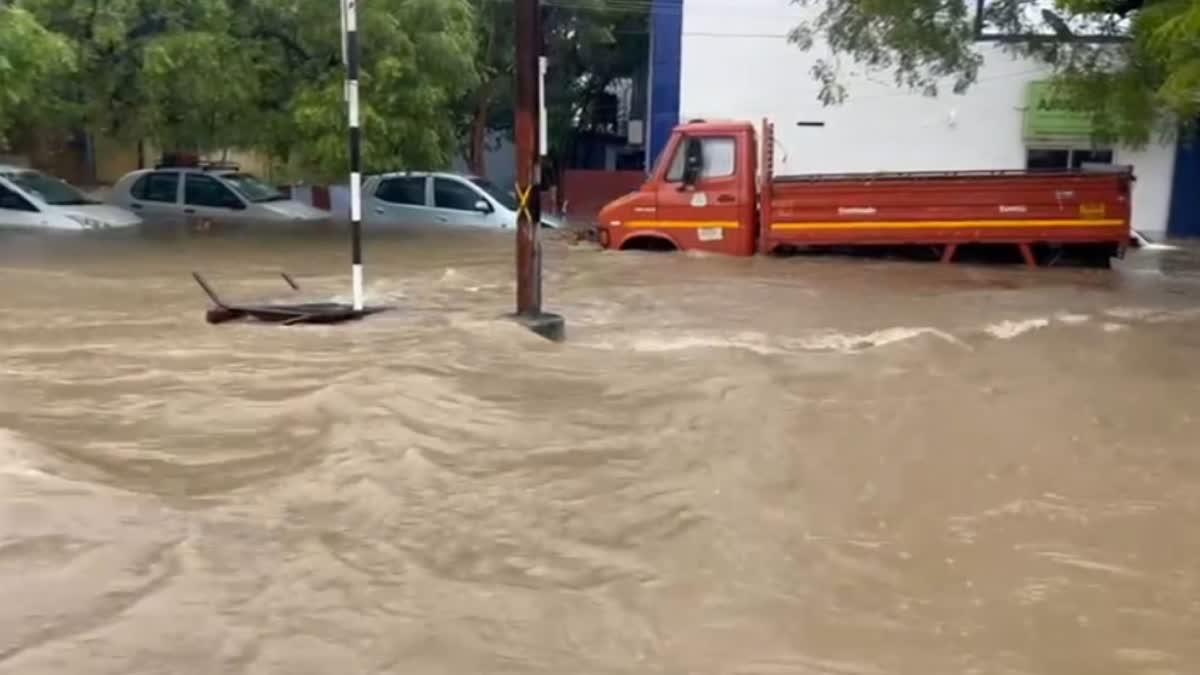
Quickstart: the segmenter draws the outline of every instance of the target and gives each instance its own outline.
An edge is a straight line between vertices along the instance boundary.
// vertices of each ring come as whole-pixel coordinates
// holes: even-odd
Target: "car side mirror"
[[[481,199],[476,202],[474,206],[475,210],[481,213],[488,214],[492,213],[494,209],[490,203],[485,200]]]
[[[689,187],[694,186],[697,182],[701,174],[703,166],[703,157],[701,141],[697,138],[688,138],[685,147],[685,161],[682,179],[683,185]]]

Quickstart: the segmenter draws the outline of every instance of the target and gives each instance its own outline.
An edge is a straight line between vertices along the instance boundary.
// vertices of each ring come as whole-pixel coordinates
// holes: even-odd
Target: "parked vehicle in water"
[[[215,226],[263,226],[272,225],[295,226],[324,224],[330,221],[329,213],[289,198],[276,188],[232,165],[202,165],[195,166],[166,166],[135,171],[124,176],[113,186],[108,198],[111,203],[131,209],[151,223],[181,224],[203,229]]]
[[[92,231],[131,228],[139,225],[142,221],[137,215],[127,210],[105,204],[90,198],[77,188],[64,180],[36,170],[8,165],[0,165],[0,228],[8,229],[75,231]]]
[[[1004,246],[1019,252],[1027,265],[1050,264],[1064,256],[1107,267],[1113,257],[1122,257],[1131,240],[1132,172],[1125,168],[1114,170],[1039,171],[1020,170],[796,175],[774,176],[773,125],[764,120],[761,159],[754,126],[746,122],[694,122],[677,126],[651,176],[639,191],[618,199],[601,209],[596,235],[602,246],[613,249],[638,248],[692,250],[741,255],[813,248],[917,246],[932,249],[949,263],[964,245]]]
[[[452,173],[432,172],[396,172],[368,177],[363,186],[363,222],[365,227],[376,229],[401,229],[410,227],[439,226],[496,229],[512,229],[516,227],[519,204],[515,191],[503,189],[483,177]],[[561,221],[543,213],[542,227],[561,228]]]

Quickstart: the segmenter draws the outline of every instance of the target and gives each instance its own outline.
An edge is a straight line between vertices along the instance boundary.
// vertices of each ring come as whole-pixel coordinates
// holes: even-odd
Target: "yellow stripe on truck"
[[[792,222],[775,223],[770,228],[774,230],[819,230],[842,229],[908,229],[971,228],[1040,227],[1092,227],[1125,225],[1126,221],[1119,219],[1016,219],[1010,220],[939,220],[907,221],[858,221]],[[738,221],[634,220],[624,223],[628,228],[655,229],[681,229],[704,228],[739,229]]]
[[[819,230],[842,229],[925,229],[948,228],[995,228],[1018,227],[1088,227],[1125,225],[1126,221],[1119,219],[1024,219],[1020,220],[952,220],[940,221],[935,220],[921,221],[842,221],[820,222],[788,222],[771,224],[771,230]]]
[[[670,221],[648,220],[627,221],[626,226],[632,228],[657,229],[680,229],[703,228],[737,229],[740,224],[736,221],[708,221],[698,220],[694,221],[678,220]]]

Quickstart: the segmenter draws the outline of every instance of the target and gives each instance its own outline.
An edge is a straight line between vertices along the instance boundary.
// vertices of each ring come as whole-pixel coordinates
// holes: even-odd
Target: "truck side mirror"
[[[702,146],[699,138],[693,138],[686,139],[685,152],[685,161],[682,179],[684,186],[694,186],[701,174],[703,167],[703,159]]]

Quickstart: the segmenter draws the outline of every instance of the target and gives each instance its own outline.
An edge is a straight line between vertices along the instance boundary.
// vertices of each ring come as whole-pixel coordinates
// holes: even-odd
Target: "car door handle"
[[[381,215],[385,213],[385,209],[382,207],[375,207],[374,212],[377,214],[381,214]]]
[[[437,221],[441,223],[445,223],[450,222],[448,218],[444,216],[437,216]]]
[[[136,210],[140,210],[144,207],[143,206],[142,204],[134,203],[132,205],[131,203],[131,208]]]
[[[735,196],[726,194],[722,194],[717,197],[717,203],[722,204],[728,204],[736,202]]]
[[[194,214],[196,210],[189,208],[185,208],[183,213],[190,214]]]

